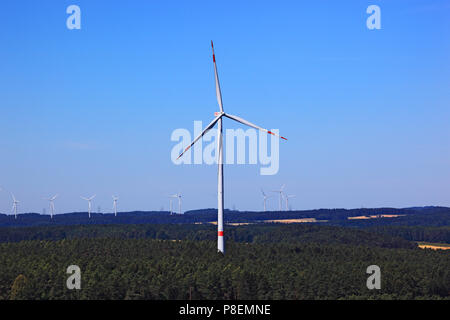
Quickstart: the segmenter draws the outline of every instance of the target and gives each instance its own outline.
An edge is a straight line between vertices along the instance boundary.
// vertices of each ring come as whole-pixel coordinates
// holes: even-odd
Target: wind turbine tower
[[[217,100],[220,110],[219,112],[215,112],[215,117],[208,126],[204,129],[202,133],[195,138],[191,143],[180,155],[177,160],[196,143],[201,138],[211,129],[217,124],[217,150],[218,176],[218,219],[217,223],[218,229],[218,251],[224,254],[225,250],[224,241],[223,217],[224,203],[224,198],[223,163],[223,118],[225,117],[245,125],[267,133],[276,136],[276,134],[268,130],[258,126],[241,118],[224,112],[219,80],[214,50],[213,42],[211,41],[215,78],[216,94]],[[286,140],[288,139],[281,137],[279,137]]]
[[[113,199],[113,205],[114,215],[117,216],[117,202],[119,198],[113,195],[112,197]]]

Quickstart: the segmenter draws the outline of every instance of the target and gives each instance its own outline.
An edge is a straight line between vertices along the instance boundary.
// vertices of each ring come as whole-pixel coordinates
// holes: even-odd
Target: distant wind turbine
[[[283,210],[282,209],[282,204],[283,192],[285,185],[283,184],[280,189],[281,190],[274,190],[271,192],[279,193],[279,211]]]
[[[13,201],[13,204],[12,211],[10,212],[14,213],[15,217],[16,220],[17,218],[17,204],[20,203],[15,197],[12,193],[11,193]]]
[[[289,209],[289,198],[293,198],[297,196],[293,195],[290,195],[284,194],[286,204],[286,208],[287,212]]]
[[[182,214],[181,207],[181,199],[182,197],[180,193],[176,193],[178,194],[175,194],[169,197],[172,198],[178,198],[178,204],[179,214]],[[172,200],[170,200],[170,210],[172,214]]]
[[[113,199],[113,208],[115,216],[117,216],[117,202],[119,198],[113,195],[112,197]]]
[[[91,202],[95,197],[97,195],[93,195],[93,196],[89,198],[81,197],[81,199],[88,201],[88,215],[90,219],[91,216]]]
[[[55,206],[54,205],[54,201],[58,196],[58,194],[52,197],[48,198],[42,198],[45,200],[49,201],[49,205],[50,211],[51,219],[53,218]]]
[[[221,112],[215,112],[215,117],[208,126],[204,129],[202,133],[196,137],[186,149],[179,155],[178,159],[196,143],[201,138],[211,129],[215,126],[216,122],[218,124],[217,135],[217,142],[218,184],[218,219],[217,223],[218,229],[218,252],[225,253],[224,240],[223,218],[224,200],[224,194],[223,189],[224,185],[223,180],[223,132],[222,123],[223,117],[225,117],[261,131],[265,132],[272,135],[279,136],[268,130],[258,126],[239,117],[225,113],[223,107],[222,97],[220,87],[213,44],[212,40],[211,42],[215,77],[216,91],[216,95],[220,111]],[[286,140],[288,139],[281,137],[279,137]]]
[[[177,198],[177,196],[176,195],[173,195],[169,196],[169,207],[170,215],[174,214],[173,209],[173,198]]]
[[[261,190],[263,197],[264,208],[264,212],[266,212],[266,200],[269,198],[271,198],[271,196],[267,196],[262,189]]]

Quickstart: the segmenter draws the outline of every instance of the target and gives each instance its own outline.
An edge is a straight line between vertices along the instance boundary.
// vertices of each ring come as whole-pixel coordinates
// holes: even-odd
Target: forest
[[[380,227],[359,229],[346,227],[302,224],[285,225],[273,224],[226,227],[226,256],[216,253],[216,228],[211,225],[177,224],[156,224],[101,225],[52,226],[0,228],[0,299],[194,299],[286,299],[290,300],[305,299],[450,299],[450,251],[419,249],[416,243],[408,238],[443,232],[442,227],[428,227],[421,232],[419,227]],[[78,265],[81,270],[81,290],[69,290],[66,286],[68,265]],[[381,290],[369,290],[366,285],[368,275],[365,270],[371,265],[378,265],[381,270]]]

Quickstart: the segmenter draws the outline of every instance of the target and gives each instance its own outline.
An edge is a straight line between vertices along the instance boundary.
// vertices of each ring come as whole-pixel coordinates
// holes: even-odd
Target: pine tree
[[[27,285],[28,280],[27,279],[24,275],[20,274],[16,277],[16,278],[11,288],[10,300],[22,300],[26,299],[25,293],[25,289]]]

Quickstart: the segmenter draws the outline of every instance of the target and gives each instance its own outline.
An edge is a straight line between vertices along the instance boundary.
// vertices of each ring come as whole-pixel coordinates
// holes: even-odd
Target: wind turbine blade
[[[97,195],[94,195],[87,200],[93,200],[96,196]]]
[[[50,201],[54,201],[59,195],[57,194],[51,198]]]
[[[214,120],[205,128],[201,134],[197,136],[185,150],[178,156],[177,160],[187,151],[204,135],[211,129],[222,116],[224,114],[219,114],[216,118],[212,119]]]
[[[79,197],[84,200],[89,201],[89,199],[81,196]]]
[[[211,41],[212,50],[213,56],[214,69],[215,75],[216,93],[217,99],[220,109],[221,112],[223,112],[223,108],[222,97],[221,92],[219,79],[217,69],[216,63],[214,50],[213,41]]]
[[[232,115],[224,113],[223,115],[231,119],[241,123],[245,125],[249,126],[267,133],[278,137],[282,139],[287,140],[286,138],[278,135],[268,130],[258,126],[242,118]]]

